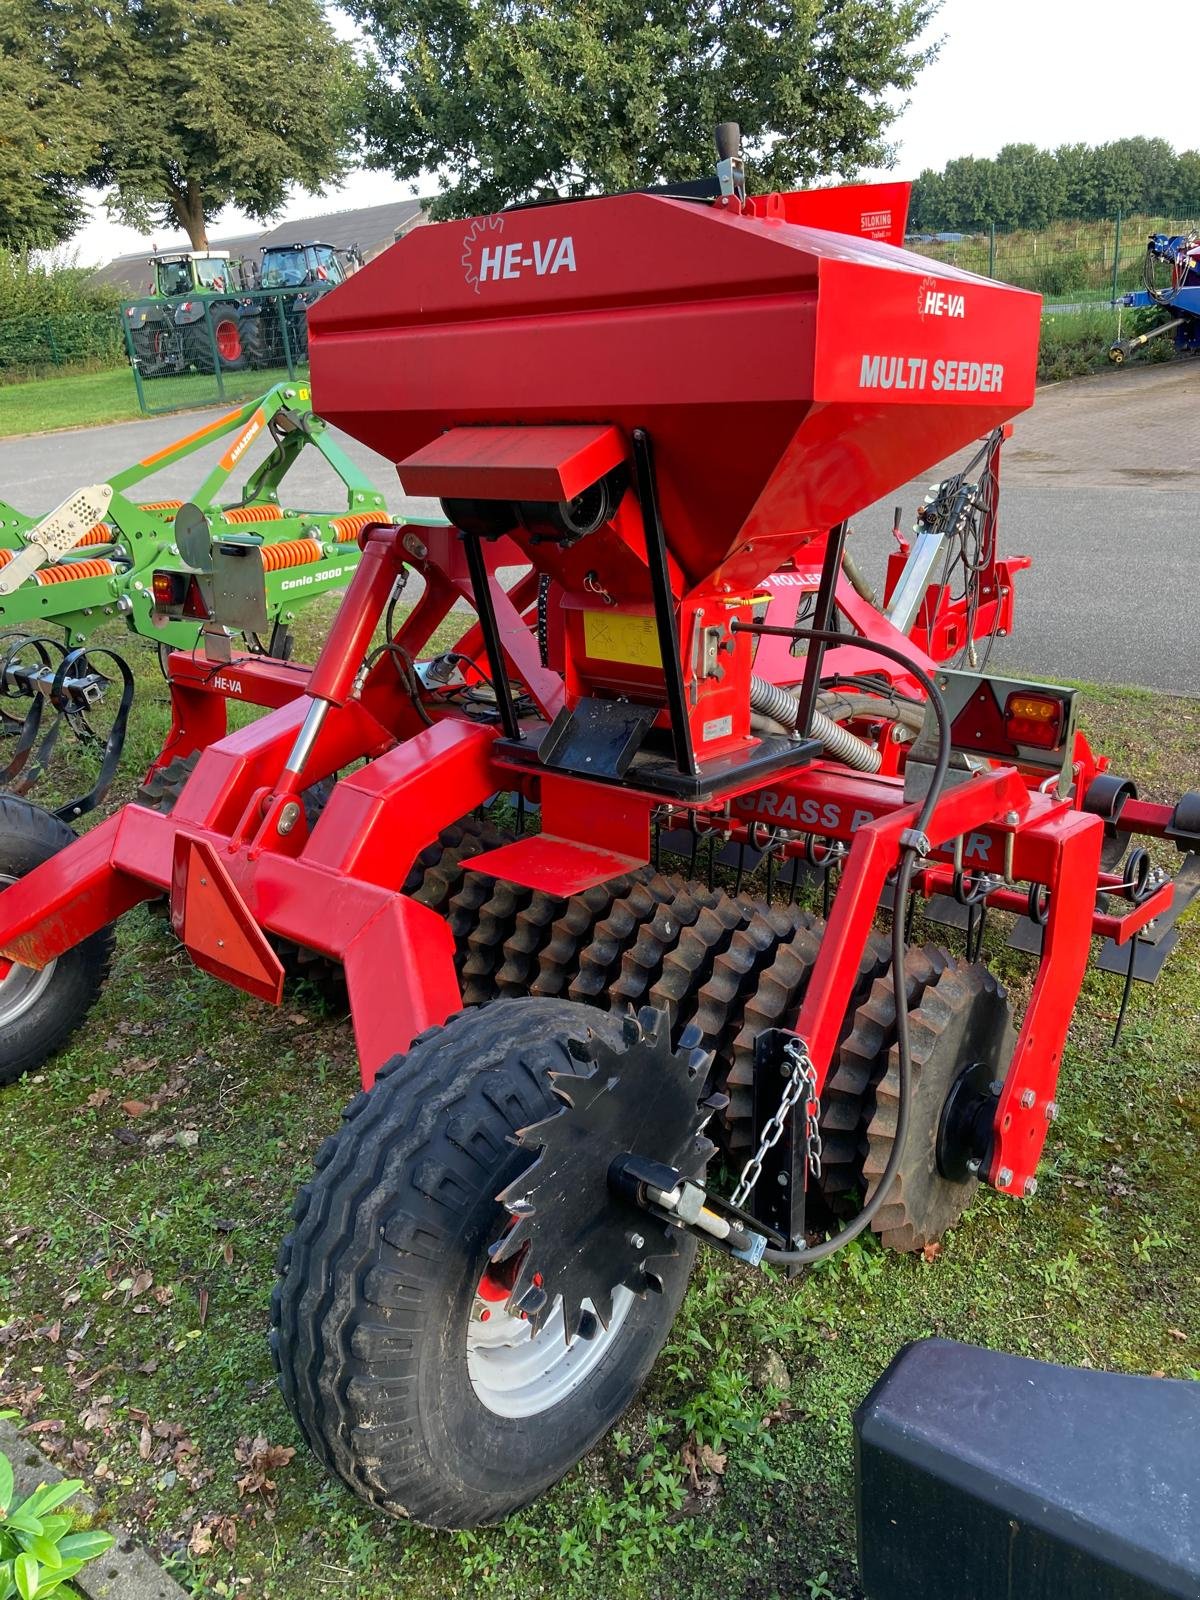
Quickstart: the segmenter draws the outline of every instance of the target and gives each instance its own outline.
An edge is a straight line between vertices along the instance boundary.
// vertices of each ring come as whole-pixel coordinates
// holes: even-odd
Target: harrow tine
[[[1126,1017],[1135,977],[1135,967],[1139,941],[1136,932],[1130,941],[1130,952],[1129,961],[1123,984],[1122,996],[1112,1041],[1113,1049],[1119,1044]]]
[[[117,773],[127,733],[129,715],[134,697],[135,685],[131,669],[125,659],[116,651],[83,647],[69,654],[61,665],[56,675],[52,698],[64,696],[64,686],[71,668],[83,667],[82,679],[103,676],[94,670],[96,657],[105,656],[112,662],[121,678],[121,694],[116,713],[103,742],[99,767],[95,783],[89,791],[57,809],[56,816],[65,821],[71,821],[93,810],[103,801]],[[86,743],[101,744],[101,736],[87,721],[87,707],[77,710],[78,723],[86,729]],[[64,704],[60,712],[60,721],[66,718],[77,738],[81,738],[69,706]],[[104,683],[111,683],[113,679],[103,678]]]

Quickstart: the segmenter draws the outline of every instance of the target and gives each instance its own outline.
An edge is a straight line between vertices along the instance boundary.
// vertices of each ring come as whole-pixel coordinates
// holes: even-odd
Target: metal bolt
[[[630,1233],[628,1240],[631,1247],[636,1250],[644,1248],[645,1242],[644,1237],[637,1233]]]
[[[1016,826],[1019,821],[1019,814],[1014,810],[1010,810],[1005,815],[1004,820],[1006,825],[1011,826]]]
[[[402,543],[407,554],[418,560],[423,560],[427,554],[427,546],[413,532],[404,536]]]
[[[281,810],[277,823],[277,833],[285,836],[291,832],[299,818],[301,811],[300,803],[290,800]]]
[[[1057,1120],[1059,1109],[1055,1101],[1050,1101],[1045,1104],[1044,1112],[1046,1120],[1051,1123]]]
[[[1036,1093],[1031,1089],[1027,1089],[1022,1092],[1020,1099],[1020,1107],[1027,1110],[1032,1109],[1036,1102]]]
[[[1011,1169],[1007,1167],[1002,1167],[997,1174],[997,1187],[1000,1189],[1008,1188],[1013,1182],[1013,1173]]]
[[[1036,1194],[1038,1186],[1036,1178],[1031,1177],[1025,1180],[1023,1187],[1023,1196],[1026,1198],[1033,1198]]]
[[[782,1187],[786,1187],[788,1183],[788,1174],[782,1171],[777,1174],[777,1183]]]
[[[225,941],[219,937],[216,942],[218,948],[224,948]]]
[[[968,1158],[966,1164],[967,1168],[971,1173],[976,1174],[979,1172],[982,1164],[981,1158],[975,1156]]]
[[[989,1085],[989,1092],[992,1097],[999,1098],[1003,1092],[1004,1085],[1002,1080],[992,1080]]]

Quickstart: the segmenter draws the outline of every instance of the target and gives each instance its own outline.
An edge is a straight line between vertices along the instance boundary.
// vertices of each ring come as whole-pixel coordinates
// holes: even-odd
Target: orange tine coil
[[[35,580],[40,586],[80,579],[111,575],[118,571],[115,563],[105,558],[92,558],[84,560],[45,567],[33,575]]]
[[[304,538],[261,545],[262,562],[264,573],[305,565],[321,559],[323,552],[321,546],[316,540]]]
[[[10,549],[2,549],[0,552],[0,568],[2,568],[12,561],[17,552]]]
[[[75,548],[106,544],[113,542],[113,533],[105,523],[96,523],[76,543]]]
[[[283,520],[283,512],[279,506],[271,504],[239,506],[221,508],[221,515],[225,521],[237,524],[271,522]]]
[[[184,503],[180,500],[172,499],[145,503],[141,504],[141,509],[147,511],[164,511],[180,509]]]
[[[330,525],[336,536],[338,542],[354,542],[367,526],[385,520],[385,514],[379,511],[374,512],[358,513],[332,518]]]

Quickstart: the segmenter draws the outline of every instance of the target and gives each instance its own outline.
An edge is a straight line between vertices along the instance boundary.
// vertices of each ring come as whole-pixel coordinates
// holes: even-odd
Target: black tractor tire
[[[170,333],[162,322],[148,322],[143,327],[131,330],[130,337],[138,369],[144,379],[158,377],[170,370],[172,341]]]
[[[267,345],[267,338],[262,315],[242,316],[241,323],[241,332],[247,367],[254,369],[261,369],[271,365]]]
[[[315,1177],[300,1190],[293,1211],[296,1226],[282,1248],[272,1308],[272,1347],[282,1393],[302,1433],[319,1460],[360,1496],[383,1511],[441,1529],[493,1524],[531,1501],[566,1473],[617,1420],[637,1395],[668,1335],[694,1260],[695,1241],[681,1235],[678,1255],[662,1260],[662,1292],[632,1298],[573,1387],[539,1410],[507,1416],[486,1403],[468,1367],[468,1335],[489,1250],[510,1219],[495,1197],[529,1167],[530,1155],[512,1142],[514,1134],[561,1108],[550,1092],[549,1070],[571,1070],[567,1044],[592,1036],[619,1045],[621,1019],[572,1002],[524,998],[494,1001],[428,1032],[381,1070],[374,1087],[347,1107],[342,1128],[317,1150]],[[555,1351],[566,1351],[559,1321]]]
[[[38,974],[30,968],[6,964],[0,983],[0,1085],[9,1085],[53,1055],[78,1028],[97,999],[109,972],[115,938],[110,924],[54,960]],[[7,885],[26,875],[74,841],[75,835],[67,825],[42,808],[16,797],[0,794],[0,885]]]
[[[206,321],[203,319],[196,323],[185,326],[181,329],[182,341],[182,365],[185,370],[190,366],[200,373],[212,373],[214,369],[214,344]]]

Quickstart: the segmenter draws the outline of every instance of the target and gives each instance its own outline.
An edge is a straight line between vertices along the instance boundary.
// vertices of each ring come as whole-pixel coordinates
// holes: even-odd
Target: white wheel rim
[[[636,1297],[627,1287],[617,1286],[612,1295],[612,1314],[607,1329],[599,1326],[591,1339],[578,1336],[568,1343],[564,1337],[563,1304],[561,1296],[535,1336],[529,1321],[509,1313],[503,1304],[475,1297],[466,1337],[468,1375],[477,1398],[490,1411],[501,1417],[527,1418],[550,1410],[586,1382],[607,1354]],[[583,1301],[584,1311],[592,1311],[591,1302]]]
[[[0,1028],[11,1025],[33,1006],[46,990],[52,980],[57,961],[56,957],[40,970],[11,963],[0,981]],[[18,881],[15,876],[0,873],[0,889]]]

